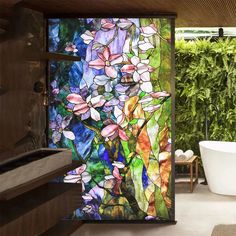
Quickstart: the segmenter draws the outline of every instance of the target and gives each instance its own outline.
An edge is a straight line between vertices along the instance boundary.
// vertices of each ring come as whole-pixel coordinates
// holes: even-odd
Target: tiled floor
[[[175,225],[162,226],[158,225],[136,224],[88,224],[83,226],[74,233],[73,236],[158,236],[156,235],[165,236],[210,236],[214,225],[221,224],[236,224],[236,197],[217,195],[210,192],[206,186],[202,185],[198,185],[193,193],[180,193],[181,189],[177,189],[176,200],[176,216],[177,224]]]

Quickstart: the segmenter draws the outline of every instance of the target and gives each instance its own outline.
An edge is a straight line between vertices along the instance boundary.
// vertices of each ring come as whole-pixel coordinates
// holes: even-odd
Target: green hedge
[[[197,154],[199,154],[199,141],[204,140],[204,132],[205,126],[204,121],[206,104],[214,103],[219,109],[219,116],[218,118],[213,105],[208,105],[209,115],[209,119],[211,123],[209,130],[209,140],[236,141],[236,39],[231,39],[221,40],[214,42],[205,39],[194,41],[177,41],[176,44],[176,149],[180,148],[184,150],[191,149]]]

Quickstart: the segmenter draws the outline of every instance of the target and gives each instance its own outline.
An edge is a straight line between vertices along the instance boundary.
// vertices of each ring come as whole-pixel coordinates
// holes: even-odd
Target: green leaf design
[[[155,192],[155,206],[157,213],[158,216],[164,219],[169,219],[169,214],[168,209],[165,204],[165,202],[161,193],[161,189],[158,187],[156,187]]]
[[[134,119],[129,122],[130,125],[134,125],[138,123],[138,119]]]

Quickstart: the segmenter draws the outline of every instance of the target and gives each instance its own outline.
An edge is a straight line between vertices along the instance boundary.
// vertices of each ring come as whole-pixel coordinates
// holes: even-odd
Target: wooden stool
[[[175,160],[175,165],[178,166],[189,166],[190,172],[188,175],[188,176],[187,180],[178,180],[178,176],[176,176],[176,180],[175,183],[178,184],[185,183],[190,184],[190,192],[192,193],[194,189],[198,182],[198,156],[194,156],[188,160]],[[195,173],[193,173],[193,170],[195,164]]]

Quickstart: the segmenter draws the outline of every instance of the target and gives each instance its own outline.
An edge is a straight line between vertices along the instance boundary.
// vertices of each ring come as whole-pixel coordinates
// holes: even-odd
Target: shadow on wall
[[[0,43],[0,87],[2,92],[0,94],[0,128],[1,132],[0,141],[0,161],[23,152],[35,149],[35,146],[42,147],[45,142],[45,135],[44,133],[46,125],[45,117],[46,117],[45,109],[42,105],[41,94],[36,93],[33,89],[36,81],[41,81],[45,84],[45,78],[46,64],[44,61],[30,60],[27,59],[28,55],[38,55],[44,48],[44,35],[43,28],[44,22],[42,14],[31,10],[16,8],[12,13],[9,27],[7,32],[1,36]]]

